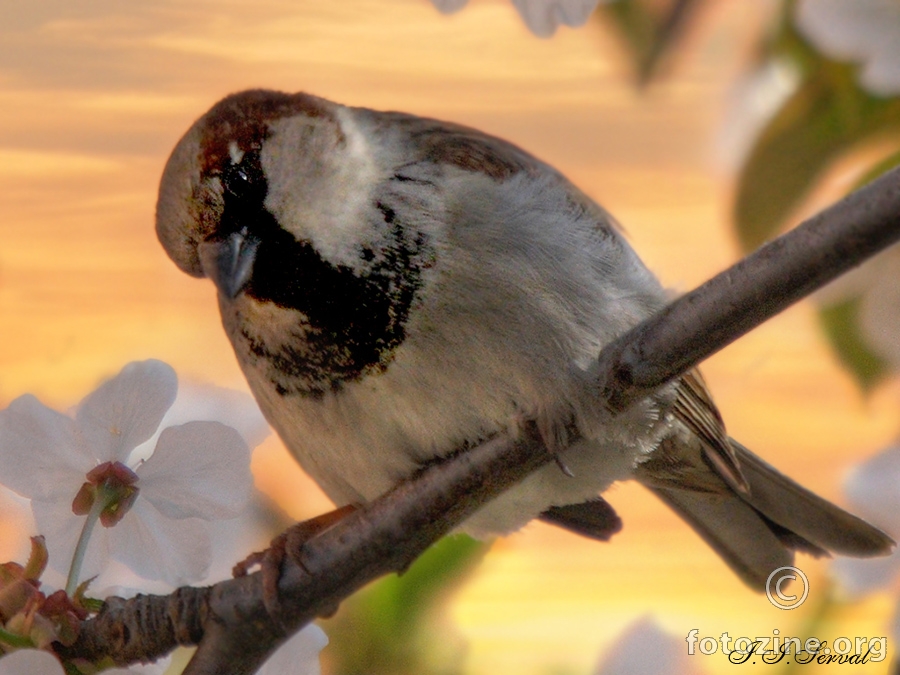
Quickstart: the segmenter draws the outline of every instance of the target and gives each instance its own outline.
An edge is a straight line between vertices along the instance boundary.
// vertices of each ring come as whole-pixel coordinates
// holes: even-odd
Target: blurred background
[[[393,0],[125,1],[0,0],[0,408],[27,391],[55,409],[67,409],[128,361],[153,357],[171,363],[182,379],[247,390],[219,321],[213,284],[186,277],[171,264],[154,237],[153,216],[159,175],[173,145],[193,121],[225,94],[250,87],[305,91],[349,105],[401,110],[463,123],[510,140],[555,166],[615,215],[646,262],[675,293],[690,290],[749,251],[889,166],[900,146],[900,2],[893,0],[781,2],[774,0],[628,0],[600,3],[580,27],[554,26],[536,2]],[[640,487],[624,483],[606,494],[626,525],[606,546],[536,523],[487,547],[459,537],[445,543],[404,579],[384,581],[344,604],[337,616],[321,624],[332,640],[322,655],[327,673],[509,673],[543,675],[642,672],[727,673],[736,668],[721,654],[685,657],[689,630],[704,636],[888,637],[890,659],[856,668],[884,674],[894,653],[896,582],[889,560],[874,573],[799,556],[798,564],[811,578],[810,600],[794,611],[782,611],[745,587],[688,527]],[[889,251],[855,275],[780,315],[709,360],[703,369],[732,435],[803,484],[891,529],[899,477],[890,449],[898,434],[900,387],[893,375],[900,360],[898,254]],[[272,436],[253,455],[255,479],[274,525],[323,513],[332,506]],[[23,558],[27,534],[10,509],[0,512],[0,559]],[[860,468],[844,490],[848,470],[877,455],[886,463],[873,472]],[[674,660],[656,672],[638,659],[650,656]],[[744,670],[786,671],[790,665],[747,665]],[[591,10],[596,2],[547,3]],[[821,672],[839,672],[847,666],[815,666]]]

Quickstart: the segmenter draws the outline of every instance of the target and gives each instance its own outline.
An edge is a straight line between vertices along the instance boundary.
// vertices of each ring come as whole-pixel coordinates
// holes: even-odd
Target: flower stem
[[[34,648],[35,644],[31,638],[8,631],[0,627],[0,642],[18,648]]]
[[[101,514],[107,507],[113,497],[112,492],[101,488],[97,492],[96,498],[87,515],[73,555],[66,583],[65,591],[68,596],[72,597],[77,589],[82,566],[89,541],[95,525]]]

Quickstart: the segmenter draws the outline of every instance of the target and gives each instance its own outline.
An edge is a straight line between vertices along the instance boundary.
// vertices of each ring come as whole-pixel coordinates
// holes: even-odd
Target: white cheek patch
[[[236,165],[240,164],[242,160],[244,155],[244,151],[240,149],[236,141],[231,141],[228,147],[229,155],[232,165]]]
[[[299,240],[309,241],[321,256],[330,262],[362,270],[364,264],[360,257],[360,248],[371,246],[381,239],[371,195],[382,176],[375,154],[375,149],[355,122],[350,110],[339,108],[333,111],[340,125],[341,139],[336,138],[336,129],[329,121],[298,116],[276,121],[271,126],[271,134],[261,152],[261,163],[268,182],[268,193],[264,204],[283,228],[291,232]]]

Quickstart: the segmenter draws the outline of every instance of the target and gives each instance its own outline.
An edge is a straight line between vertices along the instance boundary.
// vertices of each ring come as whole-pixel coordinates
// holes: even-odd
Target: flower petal
[[[571,27],[578,27],[583,25],[599,3],[599,0],[511,0],[531,32],[540,37],[549,37],[553,35],[560,23]]]
[[[879,38],[879,43],[872,53],[871,57],[865,64],[860,75],[860,82],[864,89],[873,94],[885,97],[895,97],[900,91],[900,50],[898,46],[900,39],[900,16],[895,16],[891,25],[885,28]]]
[[[89,596],[99,598],[106,598],[113,595],[127,600],[141,594],[169,595],[174,589],[173,584],[159,580],[150,580],[139,575],[126,565],[118,560],[110,558],[103,570],[91,583],[89,589]]]
[[[95,466],[90,458],[79,451],[75,422],[70,418],[48,408],[31,395],[24,395],[13,401],[7,409],[0,412],[0,482],[25,497],[39,499],[64,498],[73,499],[84,480],[85,473]]]
[[[32,649],[22,649],[0,657],[0,675],[64,675],[64,671],[60,662],[47,651]]]
[[[193,421],[210,421],[219,422],[235,429],[244,439],[250,448],[255,447],[271,434],[271,430],[254,398],[246,392],[207,384],[188,383],[180,383],[176,400],[164,417],[160,427],[165,428]]]
[[[462,9],[467,4],[468,0],[431,0],[433,5],[443,14],[452,14]]]
[[[900,282],[897,277],[900,273],[900,250],[887,249],[892,255],[878,258],[881,264],[877,270],[873,270],[869,287],[865,289],[862,299],[859,316],[859,326],[867,344],[871,346],[875,353],[889,362],[895,370],[900,369],[900,337],[897,330],[900,319]],[[900,57],[900,47],[898,47],[898,57]]]
[[[166,517],[147,501],[139,498],[130,513],[115,527],[109,530],[111,556],[121,562],[146,579],[165,581],[175,587],[199,581],[205,577],[211,561],[211,547],[205,524],[202,520],[191,518],[176,520]]]
[[[845,493],[854,508],[862,517],[885,530],[890,535],[896,538],[900,537],[900,477],[900,446],[894,445],[856,467],[848,474],[844,487]]]
[[[866,46],[871,36],[873,28],[877,30],[878,26],[871,23],[872,10],[880,4],[885,4],[883,0],[856,0],[850,3],[845,0],[799,0],[796,5],[794,17],[796,26],[801,34],[825,54],[839,60],[853,60],[866,58]]]
[[[68,573],[76,545],[86,518],[74,515],[69,507],[63,502],[58,501],[48,502],[33,499],[31,506],[38,532],[45,537],[49,556],[49,566],[64,575]],[[93,577],[102,571],[109,557],[109,530],[97,524],[93,530],[81,570],[81,581]]]
[[[849,61],[861,63],[860,85],[871,93],[882,96],[892,96],[900,93],[900,5],[894,0],[799,0],[795,9],[794,19],[799,32],[824,54],[840,61]]]
[[[878,590],[890,588],[900,572],[900,552],[896,551],[889,556],[880,558],[862,559],[855,559],[839,557],[832,562],[830,569],[832,575],[837,583],[846,591],[852,595],[864,595]]]
[[[696,675],[699,671],[696,666],[696,659],[689,656],[683,639],[665,632],[651,616],[645,616],[627,627],[618,638],[595,671],[596,675]]]
[[[163,430],[153,455],[135,471],[140,478],[141,497],[153,503],[156,508],[170,518],[200,517],[208,520],[232,518],[238,515],[247,502],[252,484],[249,449],[239,434],[233,429],[217,422],[193,422]]]
[[[161,675],[166,672],[171,662],[171,656],[159,658],[156,662],[147,664],[135,664],[125,668],[114,668],[101,671],[103,675]]]
[[[177,391],[177,378],[173,369],[162,361],[148,360],[127,364],[118,375],[104,383],[81,402],[77,411],[76,418],[85,443],[98,461],[126,461],[130,453],[136,446],[150,438],[157,429],[165,413],[174,402]]]
[[[900,534],[900,492],[897,488],[900,483],[900,446],[895,445],[888,448],[852,469],[845,480],[844,489],[853,511],[882,529],[896,539]],[[875,559],[859,560],[839,558],[832,563],[831,570],[836,580],[844,589],[853,594],[863,594],[890,586],[900,573],[900,550],[896,550],[889,556]]]
[[[255,492],[256,499],[250,499],[237,518],[226,520],[211,521],[207,523],[212,547],[212,563],[205,583],[214,583],[231,578],[235,561],[244,558],[252,551],[261,551],[269,547],[271,543],[273,528],[278,518],[273,512],[273,506],[262,501],[259,493]]]
[[[319,654],[328,643],[328,638],[321,628],[314,624],[309,624],[293,636],[265,661],[261,668],[257,671],[257,675],[283,675],[289,673],[293,675],[319,675],[321,671],[320,665]]]

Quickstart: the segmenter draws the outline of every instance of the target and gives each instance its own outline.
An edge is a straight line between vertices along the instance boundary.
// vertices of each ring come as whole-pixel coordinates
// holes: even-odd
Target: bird
[[[866,557],[889,553],[894,542],[881,531],[797,484],[730,437],[700,373],[693,369],[615,417],[598,404],[590,371],[603,346],[667,305],[672,296],[634,252],[613,217],[553,167],[507,141],[458,124],[401,113],[341,105],[310,94],[256,89],[228,95],[199,118],[177,143],[162,173],[156,212],[156,234],[169,257],[183,272],[215,283],[222,324],[260,410],[300,464],[338,507],[367,503],[438,459],[502,433],[516,434],[532,419],[555,462],[545,465],[470,516],[459,528],[479,538],[509,534],[536,518],[603,542],[621,529],[622,520],[602,493],[618,481],[637,480],[678,513],[749,587],[763,591],[772,571],[793,564],[795,552]]]

